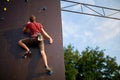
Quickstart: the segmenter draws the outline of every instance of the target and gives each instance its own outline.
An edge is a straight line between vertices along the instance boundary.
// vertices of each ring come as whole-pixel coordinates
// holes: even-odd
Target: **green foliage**
[[[78,73],[78,70],[76,69],[78,62],[79,58],[79,54],[77,50],[75,51],[74,51],[72,46],[70,45],[66,48],[64,48],[64,54],[65,52],[64,56],[65,60],[65,65],[66,71],[65,69],[66,80],[76,80],[76,77]]]
[[[75,48],[70,45],[69,44],[67,48],[64,48],[64,52],[65,64],[65,70],[66,80],[119,80],[120,78],[120,66],[114,61],[116,61],[116,57],[112,58],[109,56],[105,56],[104,54],[104,50],[99,50],[99,47],[97,47],[94,49],[89,48],[89,47],[85,49],[85,50],[81,52],[81,55],[78,50],[74,50],[74,49]]]

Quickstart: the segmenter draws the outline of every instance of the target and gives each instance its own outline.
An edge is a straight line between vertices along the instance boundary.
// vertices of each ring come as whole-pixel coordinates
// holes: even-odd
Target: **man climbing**
[[[53,73],[52,69],[48,66],[47,58],[44,47],[44,38],[45,38],[50,41],[49,42],[51,45],[53,43],[53,39],[49,36],[45,30],[44,30],[42,25],[36,21],[36,17],[33,15],[31,16],[30,16],[29,20],[31,21],[27,23],[27,24],[23,29],[23,33],[27,32],[29,29],[31,37],[29,38],[22,39],[18,41],[18,44],[23,48],[26,50],[24,55],[22,56],[25,58],[30,57],[31,56],[31,52],[27,45],[28,44],[33,44],[38,43],[40,50],[40,52],[42,56],[45,66],[46,70],[50,73],[48,74],[52,74]]]

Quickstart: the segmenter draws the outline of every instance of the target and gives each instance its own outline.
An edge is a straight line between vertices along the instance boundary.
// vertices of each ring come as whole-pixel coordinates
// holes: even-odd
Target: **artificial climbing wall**
[[[60,4],[60,0],[0,0],[0,80],[65,80],[64,69],[64,57],[62,39],[62,34],[61,15]],[[43,24],[44,28],[50,36],[54,39],[54,43],[51,45],[48,44],[46,40],[45,43],[45,50],[48,58],[48,62],[50,66],[53,70],[54,72],[52,76],[47,75],[44,66],[42,58],[39,52],[39,48],[36,46],[31,46],[30,48],[32,52],[32,57],[27,59],[23,59],[22,56],[24,54],[24,50],[20,47],[18,45],[18,40],[26,37],[29,37],[22,33],[22,31],[24,24],[26,24],[30,15],[34,14],[37,18],[37,21],[41,22]]]

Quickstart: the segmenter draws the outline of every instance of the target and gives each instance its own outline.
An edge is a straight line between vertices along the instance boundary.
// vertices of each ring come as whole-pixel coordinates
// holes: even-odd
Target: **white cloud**
[[[84,31],[85,36],[88,37],[92,37],[93,35],[94,34],[90,31]]]
[[[89,30],[83,30],[83,33],[81,33],[80,38],[81,38],[81,42],[84,44],[88,43],[93,37],[93,33]]]
[[[119,27],[120,23],[119,21],[108,19],[110,20],[106,20],[104,23],[103,20],[100,24],[99,22],[100,25],[99,26],[95,28],[96,32],[95,36],[94,34],[94,40],[93,38],[94,43],[98,42],[102,42],[112,39],[118,35],[120,35],[120,25]]]
[[[77,38],[79,37],[79,34],[78,34],[80,30],[80,27],[77,27],[79,26],[74,23],[73,23],[65,22],[67,23],[63,22],[62,21],[63,25],[63,37],[67,39],[68,38],[72,37]]]

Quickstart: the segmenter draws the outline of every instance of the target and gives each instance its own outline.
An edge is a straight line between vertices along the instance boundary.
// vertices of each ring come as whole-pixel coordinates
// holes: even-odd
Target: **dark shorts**
[[[27,45],[28,46],[34,46],[38,45],[42,51],[43,49],[44,51],[44,38],[42,41],[38,41],[38,39],[36,38],[24,38],[26,39],[21,39],[23,43]]]

